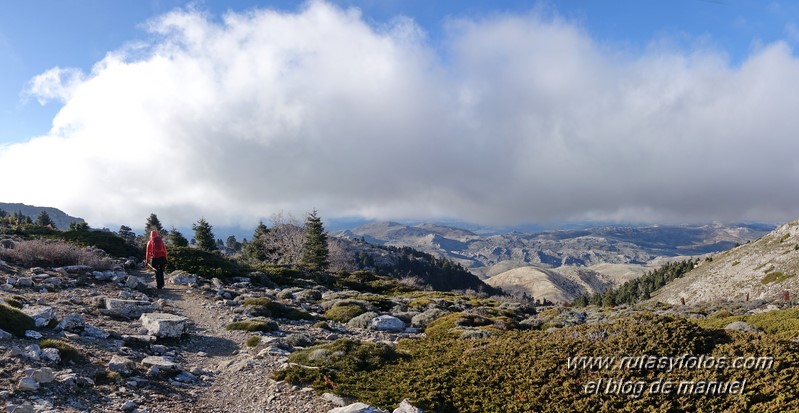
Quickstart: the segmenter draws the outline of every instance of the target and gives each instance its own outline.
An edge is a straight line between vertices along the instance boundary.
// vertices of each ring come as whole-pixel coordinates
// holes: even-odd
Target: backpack
[[[167,255],[165,244],[162,239],[163,238],[158,237],[152,239],[152,243],[153,257],[155,258],[159,257],[163,257]]]

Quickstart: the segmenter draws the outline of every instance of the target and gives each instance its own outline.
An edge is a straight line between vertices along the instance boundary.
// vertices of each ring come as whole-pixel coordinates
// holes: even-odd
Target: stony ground
[[[335,331],[312,327],[313,321],[293,321],[276,319],[281,329],[272,333],[251,333],[224,329],[230,322],[247,318],[236,296],[273,296],[277,291],[242,283],[222,286],[199,279],[200,284],[180,285],[168,282],[164,290],[156,290],[129,282],[131,276],[138,277],[149,286],[153,285],[152,276],[139,270],[99,272],[84,268],[70,269],[23,269],[0,262],[0,301],[11,299],[24,303],[26,312],[48,306],[54,313],[48,326],[37,329],[42,338],[0,337],[0,401],[8,411],[27,412],[99,412],[103,411],[176,412],[324,412],[347,403],[332,395],[318,396],[313,390],[271,380],[272,373],[287,363],[287,356],[294,348],[284,339],[301,334],[312,343],[351,334],[354,338],[393,341],[407,335],[339,328]],[[148,333],[136,316],[126,317],[103,308],[106,298],[137,300],[151,304],[156,311],[185,317],[190,321],[187,332],[178,338],[156,338]],[[75,361],[48,359],[48,353],[37,346],[49,338],[61,340],[79,351],[81,358]],[[54,325],[73,314],[82,321],[82,326],[75,328]],[[153,367],[150,356],[162,357],[169,366]],[[245,342],[253,336],[260,336],[260,343],[250,348]],[[36,378],[33,388],[27,388],[21,383]],[[322,309],[302,304],[312,314]]]

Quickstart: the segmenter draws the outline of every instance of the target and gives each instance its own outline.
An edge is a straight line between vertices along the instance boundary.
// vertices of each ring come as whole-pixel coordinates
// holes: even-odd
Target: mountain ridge
[[[81,218],[71,216],[59,209],[54,207],[33,206],[21,203],[6,203],[0,202],[0,210],[3,210],[10,214],[19,212],[35,221],[42,210],[46,211],[48,215],[58,229],[67,230],[71,223],[81,224],[86,222]]]

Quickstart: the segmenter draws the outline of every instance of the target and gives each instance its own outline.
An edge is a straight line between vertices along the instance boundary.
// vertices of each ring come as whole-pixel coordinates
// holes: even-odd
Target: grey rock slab
[[[401,332],[404,328],[404,324],[401,320],[396,317],[387,315],[383,315],[375,318],[371,320],[370,325],[371,328],[378,331],[395,332]]]
[[[164,370],[180,370],[180,365],[164,357],[160,356],[149,356],[144,358],[141,363],[146,366],[153,366],[159,369]]]
[[[54,348],[46,348],[41,350],[42,358],[49,361],[53,363],[60,363],[61,361],[60,353],[58,349]]]
[[[143,314],[154,310],[153,304],[147,301],[131,300],[126,300],[110,298],[105,298],[105,313],[118,316],[130,318],[135,318],[139,317]]]
[[[19,277],[21,278],[17,279],[15,285],[18,287],[29,287],[33,286],[33,282],[32,278],[28,277]]]
[[[34,391],[38,390],[40,386],[38,382],[34,379],[30,377],[23,377],[18,383],[16,388],[20,391]]]
[[[0,329],[0,340],[7,340],[12,338],[13,336],[12,334]]]
[[[40,369],[30,369],[26,371],[26,376],[31,378],[38,383],[49,383],[55,381],[56,377],[52,369],[48,367],[45,367]]]
[[[132,275],[128,276],[125,284],[128,288],[140,291],[146,291],[148,288],[147,284],[140,278]]]
[[[62,319],[57,326],[57,329],[64,330],[72,332],[77,332],[83,330],[85,323],[84,319],[77,313],[73,313],[68,315]]]
[[[115,372],[125,375],[130,374],[133,363],[131,360],[124,356],[114,355],[108,364],[108,369]]]
[[[109,333],[99,328],[90,325],[86,325],[83,332],[84,336],[97,338],[100,339],[107,339],[110,335]]]
[[[198,279],[196,275],[191,274],[181,271],[175,271],[170,274],[169,280],[172,284],[179,285],[184,285],[197,284]]]
[[[9,413],[35,413],[34,406],[29,402],[25,402],[24,404],[18,405],[11,404],[6,407],[6,411]]]
[[[33,305],[35,306],[26,306],[20,310],[35,320],[37,327],[43,327],[49,324],[56,316],[55,310],[49,306]]]
[[[43,337],[42,334],[36,331],[32,330],[26,330],[25,332],[25,336],[26,338],[35,339],[37,340],[42,338]]]
[[[163,338],[166,337],[180,337],[187,332],[189,324],[189,319],[181,316],[165,313],[144,313],[139,319],[143,326],[147,330],[148,334]]]

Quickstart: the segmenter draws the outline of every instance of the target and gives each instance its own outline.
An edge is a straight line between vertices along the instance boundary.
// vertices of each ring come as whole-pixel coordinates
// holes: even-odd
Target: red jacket
[[[149,261],[150,258],[167,257],[167,253],[166,249],[165,244],[159,234],[155,230],[151,232],[150,239],[147,244],[146,249],[146,256],[145,261]]]

